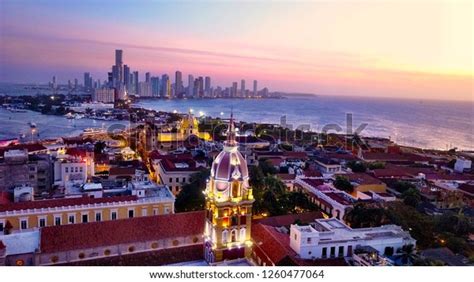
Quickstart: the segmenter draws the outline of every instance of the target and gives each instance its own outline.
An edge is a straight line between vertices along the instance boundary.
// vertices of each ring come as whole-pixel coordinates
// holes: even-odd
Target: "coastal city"
[[[474,188],[473,152],[453,150],[444,151],[402,146],[388,139],[363,137],[356,134],[334,134],[290,129],[283,124],[241,123],[232,112],[227,116],[211,117],[195,113],[159,112],[134,106],[133,101],[143,98],[140,94],[130,94],[121,79],[121,50],[116,50],[117,71],[104,87],[92,89],[90,94],[43,95],[14,97],[1,96],[2,106],[12,112],[36,110],[46,115],[63,115],[67,118],[127,120],[129,125],[86,129],[80,135],[43,139],[35,135],[36,125],[31,123],[31,136],[3,140],[0,149],[0,227],[1,265],[250,265],[270,266],[275,265],[348,265],[386,266],[395,265],[467,265],[473,263],[472,224]],[[250,93],[243,87],[241,93],[230,90],[230,98]],[[180,93],[179,75],[171,93]],[[151,84],[145,80],[138,89],[148,89]],[[91,87],[88,77],[80,87]],[[207,82],[203,94],[211,88]],[[57,88],[53,80],[50,87]]]
[[[466,53],[461,19],[467,19],[465,2],[408,5],[404,3],[333,3],[306,1],[295,3],[236,1],[195,3],[164,1],[124,1],[119,4],[107,0],[65,3],[55,0],[15,2],[0,1],[0,198],[0,276],[22,280],[49,277],[54,281],[69,279],[108,279],[121,280],[158,279],[183,281],[191,279],[304,280],[316,279],[395,280],[426,277],[434,282],[468,275],[474,264],[474,136],[472,89],[472,68],[464,64],[472,49]],[[432,33],[419,20],[420,11],[424,15]]]

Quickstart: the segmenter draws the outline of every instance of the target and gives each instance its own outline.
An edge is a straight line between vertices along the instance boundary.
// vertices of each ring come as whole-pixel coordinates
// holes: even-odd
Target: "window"
[[[83,167],[80,167],[80,171],[82,174],[83,170]]]
[[[69,215],[68,218],[68,223],[70,224],[74,224],[75,222],[75,215]]]
[[[312,240],[312,238],[310,237],[308,238],[307,239],[307,244],[311,244]]]
[[[135,210],[131,209],[129,210],[128,211],[128,218],[133,218],[134,216],[134,211]]]
[[[23,229],[28,229],[28,220],[26,219],[21,219],[20,222],[20,229],[25,230]]]
[[[102,221],[102,213],[100,212],[96,212],[95,215],[95,221],[98,222]]]
[[[158,208],[153,208],[153,215],[158,215],[159,213],[159,212]]]
[[[82,223],[87,223],[88,221],[88,214],[82,214]]]
[[[186,178],[184,176],[182,179],[183,184],[184,183],[186,182]]]
[[[237,232],[236,230],[232,230],[231,235],[231,240],[232,242],[236,242],[237,240]]]
[[[245,228],[241,228],[240,231],[239,237],[241,242],[243,242],[246,238],[246,230]]]
[[[330,251],[330,255],[331,257],[335,257],[335,247],[331,247]]]
[[[344,255],[344,246],[339,246],[338,251],[338,257],[343,257]]]
[[[179,183],[179,178],[176,178],[176,183]]]
[[[54,222],[55,226],[60,226],[61,224],[61,217],[59,216],[55,216],[55,221]]]
[[[4,222],[2,221],[0,221],[0,232],[3,232],[4,230]]]
[[[117,218],[117,211],[112,211],[111,214],[111,220],[116,220]]]
[[[173,181],[173,179],[171,178],[169,178],[169,183],[172,183]]]
[[[147,216],[147,210],[148,209],[144,208],[142,210],[142,216]]]
[[[225,230],[222,232],[222,244],[226,244],[228,240],[228,232],[229,231]]]
[[[69,168],[67,167],[65,167],[65,173],[68,173],[69,172]]]
[[[46,219],[44,218],[40,218],[38,224],[39,227],[41,228],[46,226]]]
[[[164,212],[164,214],[169,214],[170,212],[170,208],[169,207],[165,207]]]
[[[323,247],[325,248],[322,248],[322,258],[326,258],[327,256],[327,247]]]

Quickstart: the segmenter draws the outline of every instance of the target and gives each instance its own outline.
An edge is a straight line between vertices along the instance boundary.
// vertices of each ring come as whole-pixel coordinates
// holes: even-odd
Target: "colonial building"
[[[129,196],[117,196],[94,198],[86,196],[80,197],[44,200],[30,201],[11,203],[0,206],[0,231],[8,234],[18,231],[23,231],[46,227],[81,223],[96,222],[163,214],[170,214],[174,212],[174,202],[175,198],[166,186],[160,186],[146,179],[141,179],[139,174],[129,185],[128,192]]]
[[[191,175],[199,171],[200,167],[192,157],[188,154],[176,154],[162,155],[156,152],[150,158],[150,163],[153,169],[155,178],[157,182],[168,186],[173,193],[175,195],[179,194],[183,185],[189,183]]]
[[[243,156],[238,150],[238,145],[235,139],[235,131],[232,114],[231,116],[227,138],[224,144],[224,149],[215,159],[211,168],[211,174],[205,191],[206,197],[206,216],[204,232],[204,256],[206,261],[211,264],[219,263],[225,260],[232,260],[246,257],[250,257],[252,244],[251,237],[251,225],[252,205],[254,201],[252,193],[252,189],[249,185],[249,177],[247,163]]]
[[[302,226],[296,225],[291,225],[290,232],[290,246],[302,259],[317,259],[350,257],[358,247],[369,246],[374,249],[380,254],[392,255],[401,252],[402,247],[406,245],[415,245],[416,241],[412,238],[408,232],[403,230],[400,226],[392,225],[386,225],[378,227],[353,229],[336,218],[328,219],[317,219],[311,224]]]

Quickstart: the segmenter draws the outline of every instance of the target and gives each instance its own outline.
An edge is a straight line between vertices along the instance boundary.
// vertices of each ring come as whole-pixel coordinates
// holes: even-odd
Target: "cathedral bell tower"
[[[210,175],[205,192],[206,196],[206,216],[204,232],[204,256],[207,262],[211,264],[227,260],[250,257],[252,244],[251,234],[252,205],[254,201],[251,188],[249,185],[249,175],[246,160],[238,150],[238,145],[235,139],[235,129],[233,115],[231,114],[227,136],[227,139],[224,144],[224,148],[215,159],[212,165]]]

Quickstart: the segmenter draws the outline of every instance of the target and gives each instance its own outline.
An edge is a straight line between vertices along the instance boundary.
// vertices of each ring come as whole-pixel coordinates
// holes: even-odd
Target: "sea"
[[[162,100],[142,100],[134,106],[161,111],[186,113],[191,110],[197,116],[207,116],[228,118],[232,110],[235,119],[248,122],[281,124],[287,127],[307,129],[319,132],[323,131],[340,133],[355,132],[362,136],[380,137],[389,138],[399,144],[430,149],[444,149],[474,150],[474,101],[466,102],[423,100],[312,95],[288,95],[284,99],[184,99]],[[118,123],[128,126],[126,121],[102,121],[89,119],[69,120],[64,117],[43,115],[37,112],[13,113],[0,107],[0,139],[16,138],[21,135],[31,134],[30,122],[35,122],[39,138],[47,138],[78,135],[86,128],[105,128]],[[33,95],[27,92],[21,87],[0,87],[0,95]]]

